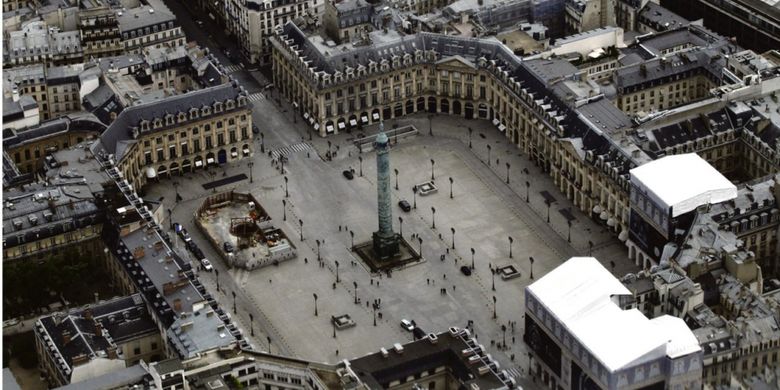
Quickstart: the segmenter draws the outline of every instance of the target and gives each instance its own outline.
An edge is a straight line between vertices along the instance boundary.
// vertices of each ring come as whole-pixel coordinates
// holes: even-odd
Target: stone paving
[[[527,368],[527,357],[522,341],[524,287],[531,283],[529,257],[534,257],[533,274],[537,279],[573,255],[587,255],[589,239],[595,243],[593,255],[605,264],[615,261],[617,275],[637,270],[626,258],[626,249],[601,226],[575,210],[570,245],[565,217],[557,211],[572,206],[555,188],[550,179],[527,161],[488,121],[466,120],[446,116],[433,118],[434,137],[427,135],[428,117],[420,116],[398,120],[399,125],[414,124],[422,134],[401,141],[390,150],[391,167],[399,171],[399,190],[393,190],[393,221],[416,251],[420,236],[426,261],[392,273],[392,277],[373,278],[349,250],[353,230],[355,243],[366,241],[377,228],[376,211],[375,159],[373,153],[363,153],[362,178],[358,150],[351,146],[349,133],[325,140],[314,137],[311,142],[316,152],[289,153],[285,173],[289,179],[289,198],[285,198],[283,176],[256,143],[254,182],[244,181],[225,187],[251,191],[279,226],[283,227],[299,249],[298,259],[254,271],[228,270],[222,262],[215,263],[223,292],[217,295],[226,306],[233,304],[232,292],[237,290],[238,319],[244,329],[250,329],[248,313],[254,313],[255,347],[267,349],[267,337],[271,337],[271,350],[311,360],[333,362],[340,359],[361,356],[397,342],[411,340],[413,336],[398,325],[402,318],[413,320],[428,332],[444,331],[448,326],[463,326],[472,319],[478,339],[504,367]],[[175,204],[171,185],[156,185],[147,190],[148,199],[163,197],[166,208],[173,208],[173,218],[192,231],[192,213],[207,192],[197,185],[210,179],[201,171],[176,180],[184,200]],[[268,152],[309,138],[300,118],[295,125],[269,98],[255,109],[270,114],[259,121]],[[412,186],[431,179],[431,159],[435,160],[434,171],[438,193],[416,199],[417,208],[406,214],[395,205],[401,198],[413,202]],[[521,277],[506,281],[496,275],[494,292],[490,267],[511,264],[521,271]],[[329,317],[348,313],[358,326],[334,332]],[[551,208],[551,224],[546,223],[547,209],[539,192],[546,190],[558,200]],[[510,324],[506,333],[508,349],[500,352],[491,342],[502,340],[501,325],[516,323],[514,334]],[[249,171],[245,161],[224,167],[227,175]],[[374,313],[367,304],[381,298],[381,319],[373,326]],[[459,268],[472,262],[471,247],[474,251],[475,270],[471,276],[462,275]],[[215,288],[216,273],[201,273],[206,285]],[[358,173],[353,181],[346,180],[340,172],[351,167]],[[333,161],[326,162],[321,159],[329,148],[339,151]],[[473,149],[468,149],[467,126],[474,128]],[[194,238],[209,256],[208,243],[195,233]],[[525,202],[525,179],[531,182],[530,203]],[[492,145],[491,167],[485,164],[488,144]],[[510,162],[510,184],[506,185],[506,162]],[[449,198],[449,177],[453,177],[453,199]],[[455,250],[451,249],[452,229],[455,229]],[[513,237],[512,255],[509,259],[509,237]],[[323,262],[317,262],[317,239]],[[376,132],[375,126],[365,130],[366,134]],[[355,304],[355,283],[360,304]],[[316,317],[314,294],[318,296]],[[530,175],[521,173],[527,167]]]

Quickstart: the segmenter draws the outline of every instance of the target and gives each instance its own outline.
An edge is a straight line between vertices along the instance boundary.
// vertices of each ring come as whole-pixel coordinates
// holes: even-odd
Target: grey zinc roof
[[[168,114],[186,113],[192,108],[200,108],[205,105],[211,105],[217,101],[225,101],[229,99],[237,99],[242,92],[237,84],[228,83],[220,85],[170,97],[165,99],[125,108],[100,137],[100,145],[95,144],[108,153],[115,154],[117,162],[122,158],[125,144],[134,142],[132,135],[132,128],[138,127],[142,120],[151,120],[155,118],[162,118]]]
[[[672,12],[658,4],[649,1],[646,6],[641,11],[639,16],[641,21],[650,25],[655,29],[660,31],[673,29],[682,26],[688,25],[690,22],[686,19]]]
[[[162,3],[158,3],[156,7],[152,7],[145,5],[120,12],[123,13],[117,17],[120,31],[124,33],[135,30],[162,24],[169,22],[176,22],[176,17]]]
[[[717,51],[713,51],[702,49],[679,53],[663,59],[659,58],[652,60],[618,69],[616,72],[616,83],[619,88],[628,88],[646,82],[659,79],[699,68],[703,69],[713,77],[720,78],[722,69],[725,67],[725,58]]]
[[[135,385],[141,384],[148,372],[141,364],[136,364],[129,367],[124,368],[120,370],[113,370],[105,374],[82,381],[65,385],[55,389],[62,390],[99,390],[119,388],[131,388]]]

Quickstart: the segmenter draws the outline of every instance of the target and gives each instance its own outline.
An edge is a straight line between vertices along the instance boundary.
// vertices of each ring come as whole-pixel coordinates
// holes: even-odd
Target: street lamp
[[[416,209],[416,197],[417,191],[418,189],[416,185],[414,186],[413,187],[413,208]]]
[[[231,293],[233,297],[234,301],[233,306],[233,310],[234,314],[237,314],[236,305],[236,295],[235,291],[231,291]]]
[[[250,183],[253,183],[253,171],[254,161],[249,161],[248,164],[250,175]]]
[[[571,243],[571,232],[572,222],[571,220],[567,220],[568,228],[568,235],[567,239],[568,243]]]
[[[351,241],[351,248],[354,248],[354,231],[350,230],[349,233],[350,233]]]
[[[488,166],[492,165],[491,164],[490,159],[491,159],[490,154],[491,156],[491,150],[492,148],[490,144],[486,145],[488,153],[487,162]]]
[[[530,187],[530,183],[531,182],[527,181],[525,182],[527,191],[526,192],[526,203],[529,203],[529,197]]]
[[[356,304],[358,303],[357,298],[357,293],[358,285],[356,281],[353,281],[354,291],[354,304]]]
[[[471,269],[474,270],[475,268],[475,249],[473,247],[469,249],[471,250],[470,251],[472,256],[472,260]]]
[[[509,184],[510,182],[509,174],[510,168],[510,163],[508,162],[506,162],[506,183]]]
[[[588,256],[591,256],[592,254],[592,249],[594,244],[593,242],[589,240],[588,243],[589,248],[588,252]]]
[[[283,207],[283,221],[286,221],[286,200],[284,199],[282,199]]]
[[[530,267],[530,279],[533,280],[534,278],[533,274],[533,270],[534,258],[533,257],[529,257]]]
[[[313,293],[314,303],[315,310],[314,313],[315,316],[318,316],[318,312],[317,303],[318,297],[316,293]]]
[[[320,248],[321,243],[319,239],[316,239],[315,242],[317,246],[317,258],[318,262],[321,261]]]
[[[450,198],[453,199],[453,183],[454,181],[452,177],[449,177],[450,187]]]
[[[285,188],[285,197],[287,198],[289,197],[288,186],[288,182],[289,180],[287,176],[284,176]]]
[[[219,280],[219,270],[215,268],[214,270],[215,272],[215,279],[216,283],[217,291],[220,291]]]
[[[453,227],[451,227],[452,238],[452,242],[451,249],[455,249],[455,228]]]
[[[252,337],[254,337],[253,320],[253,314],[251,313],[247,313],[249,314],[250,322],[250,333]]]
[[[433,115],[431,114],[428,115],[429,123],[429,135],[432,136],[433,136],[432,127],[432,121]]]
[[[399,190],[398,177],[399,173],[398,169],[394,169],[395,175],[396,175],[395,188],[397,190]]]
[[[510,236],[508,237],[509,243],[509,257],[510,259],[513,258],[512,251],[513,239],[514,238]]]
[[[492,291],[496,291],[495,284],[495,275],[496,271],[495,269],[491,269],[492,281]]]
[[[335,318],[336,317],[332,316],[331,321],[333,328],[333,337],[335,340],[336,336],[336,331]]]
[[[264,139],[264,133],[260,133],[261,141],[261,153],[265,154]]]
[[[268,348],[268,352],[270,355],[271,351],[271,337],[269,336],[267,336]]]
[[[550,223],[550,210],[551,202],[547,199],[545,199],[545,203],[547,206],[547,223]]]
[[[362,177],[363,175],[362,166],[363,160],[362,156],[358,156],[359,164],[359,176]]]
[[[423,240],[422,238],[418,236],[419,246],[419,254],[421,258],[422,256],[422,244]]]
[[[376,318],[376,314],[377,306],[375,302],[372,306],[373,310],[373,325],[376,326],[377,326]]]
[[[340,282],[339,273],[339,261],[336,260],[335,262],[336,270],[336,283],[338,283]]]
[[[469,136],[468,140],[469,140],[468,146],[471,150],[472,146],[472,135],[473,129],[470,127],[468,127],[468,132]]]
[[[496,319],[497,317],[496,306],[497,300],[495,295],[493,296],[492,297],[494,305],[493,309],[493,318]]]
[[[435,162],[434,159],[430,159],[431,165],[431,179],[432,181],[435,180],[434,167]]]
[[[403,227],[403,218],[400,216],[398,217],[400,226],[399,233],[400,236],[403,236],[402,225]]]
[[[432,229],[435,229],[435,214],[436,210],[435,207],[431,207],[432,215]]]
[[[303,222],[300,218],[299,220],[300,230],[300,240],[302,241],[304,240],[303,229]]]

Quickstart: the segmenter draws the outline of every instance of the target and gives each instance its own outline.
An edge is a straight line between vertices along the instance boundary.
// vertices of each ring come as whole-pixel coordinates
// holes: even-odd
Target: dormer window
[[[246,97],[242,95],[238,97],[238,105],[241,106],[245,106],[246,104]]]
[[[211,111],[210,107],[207,106],[203,106],[201,110],[201,115],[204,116],[210,115]]]
[[[166,125],[173,125],[174,123],[174,116],[171,114],[167,114],[165,117],[165,121]]]
[[[145,120],[142,120],[140,123],[141,130],[144,131],[148,131],[149,129],[149,121]]]
[[[158,128],[162,127],[162,123],[163,123],[161,119],[159,118],[155,118],[153,126],[153,128]]]
[[[230,110],[234,108],[235,106],[235,101],[232,99],[228,99],[226,103],[226,109]]]
[[[214,105],[214,112],[217,113],[222,112],[223,108],[223,103],[221,102],[215,102]]]
[[[193,107],[190,111],[190,119],[196,119],[200,116],[199,115],[198,109],[194,108]]]
[[[187,118],[185,113],[181,112],[178,115],[178,122],[181,123],[185,122]]]

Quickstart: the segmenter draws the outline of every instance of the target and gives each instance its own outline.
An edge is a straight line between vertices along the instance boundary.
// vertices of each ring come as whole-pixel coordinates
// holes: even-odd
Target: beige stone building
[[[139,188],[149,181],[215,166],[249,156],[252,149],[252,120],[250,107],[245,91],[234,82],[174,96],[161,100],[126,108],[106,130],[92,148],[93,152],[111,155],[124,178],[135,187]]]
[[[78,26],[85,58],[96,58],[120,55],[123,51],[122,38],[119,27],[116,11],[112,9],[102,0],[93,0],[93,1],[82,3],[79,13],[79,21]]]

